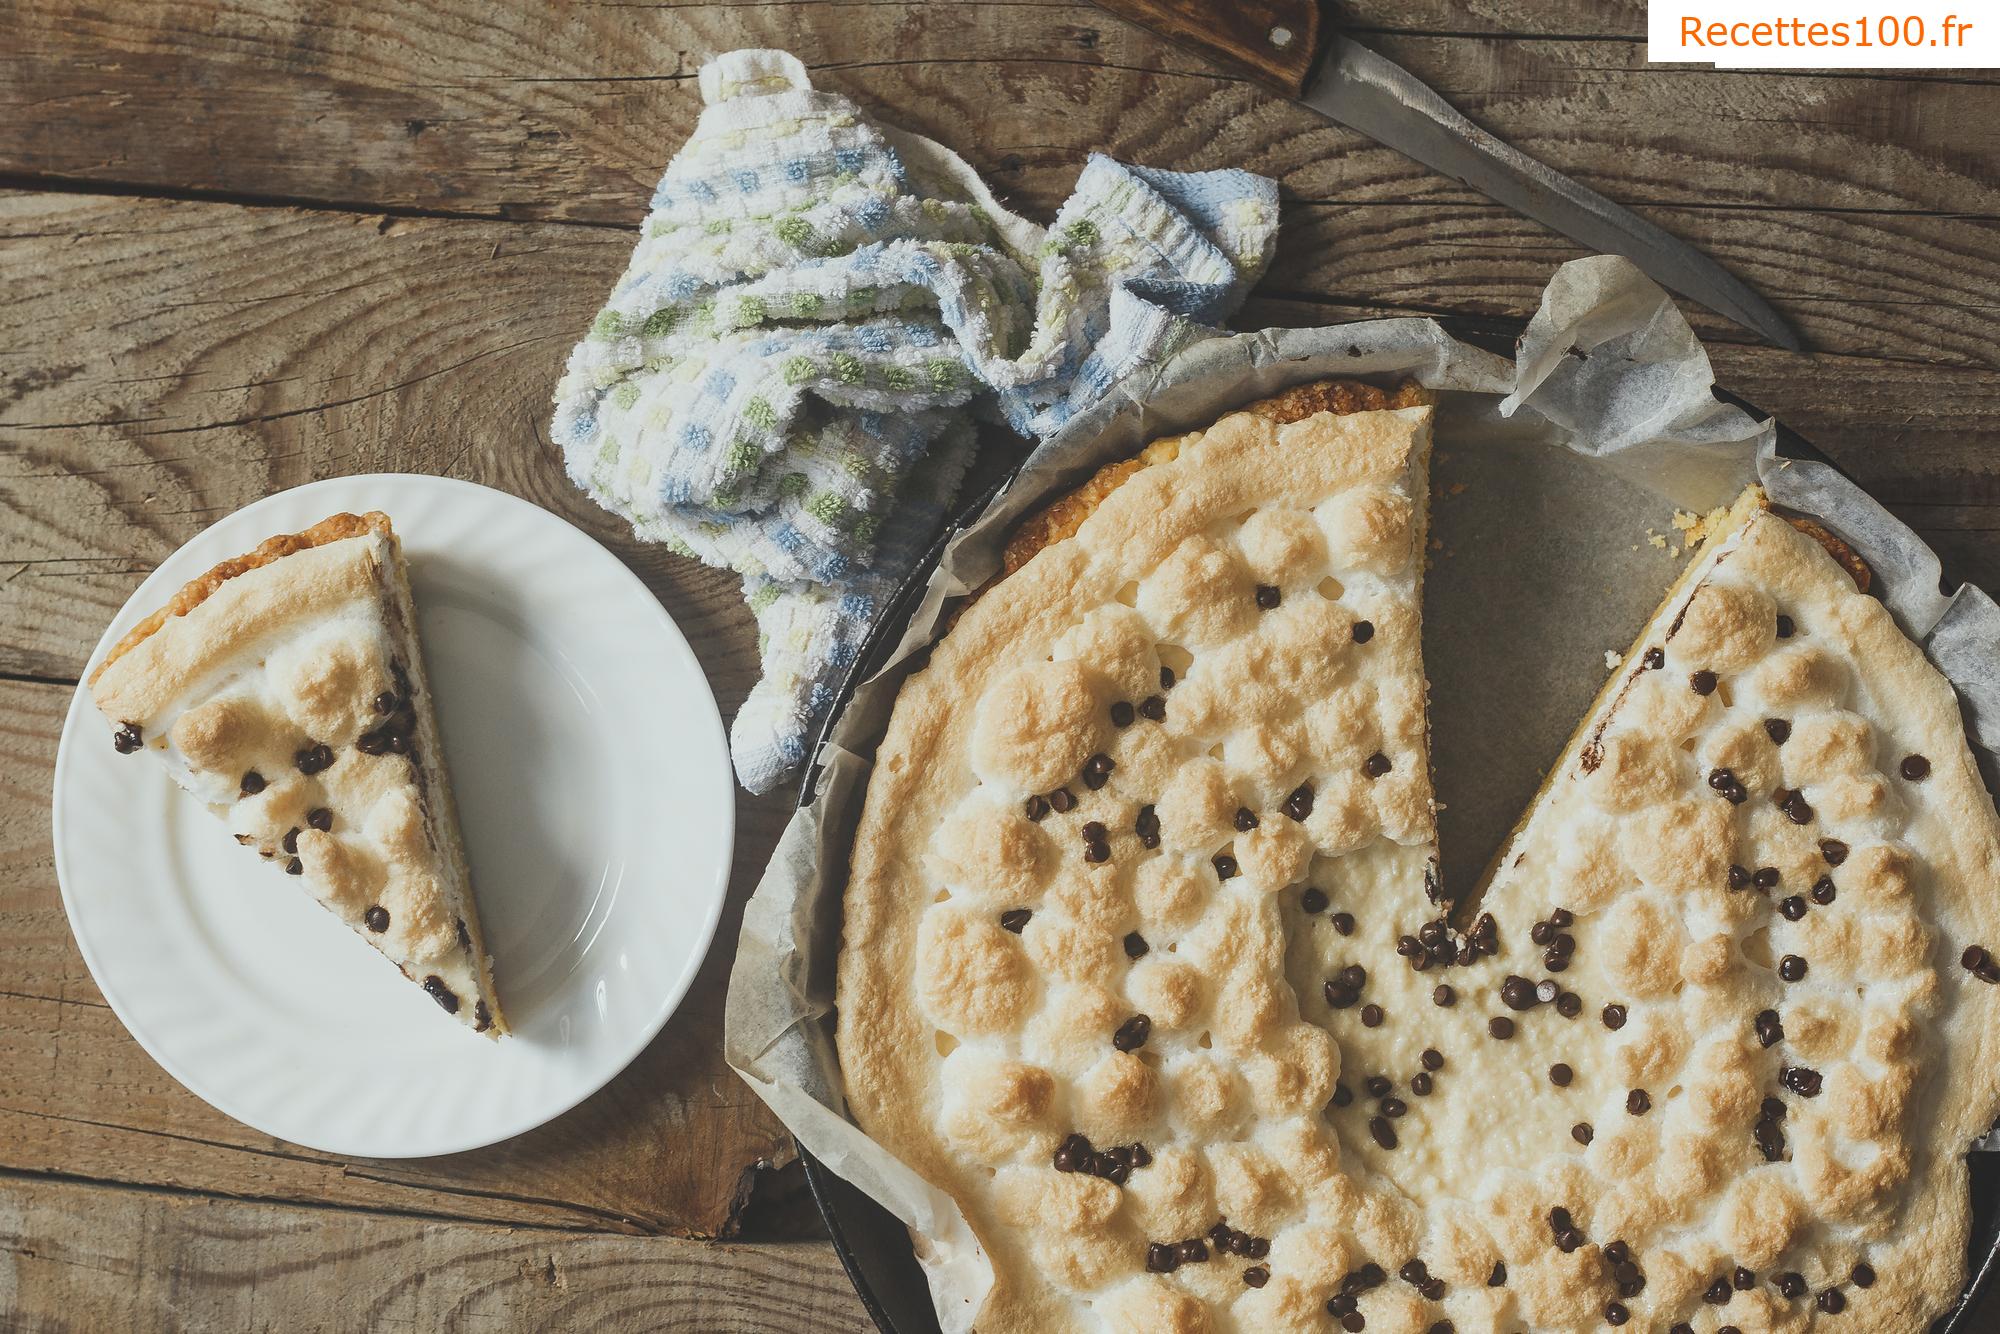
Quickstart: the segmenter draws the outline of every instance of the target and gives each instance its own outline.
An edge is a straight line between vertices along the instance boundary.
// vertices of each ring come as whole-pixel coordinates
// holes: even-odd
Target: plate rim
[[[652,1044],[688,996],[714,943],[735,865],[735,779],[727,735],[712,686],[690,642],[660,600],[618,555],[564,516],[511,492],[469,480],[424,473],[370,472],[317,479],[267,494],[211,521],[156,564],[111,617],[85,662],[63,718],[52,775],[50,821],[52,857],[66,922],[95,986],[126,1032],[148,1057],[193,1096],[250,1130],[310,1150],[336,1156],[391,1160],[436,1157],[466,1152],[510,1140],[566,1115],[610,1084]],[[530,1105],[489,1122],[485,1130],[402,1149],[360,1148],[318,1135],[293,1136],[248,1117],[231,1093],[191,1076],[181,1063],[166,1056],[118,990],[85,931],[79,929],[66,836],[67,813],[64,791],[71,768],[72,738],[81,745],[81,730],[95,707],[88,697],[89,676],[136,609],[159,597],[153,590],[174,580],[161,571],[221,525],[318,491],[368,485],[453,492],[518,513],[529,523],[550,522],[565,542],[578,541],[584,558],[602,566],[606,576],[642,599],[651,625],[661,628],[692,669],[706,707],[685,723],[703,732],[716,747],[727,789],[720,822],[721,858],[703,918],[694,926],[688,962],[649,1015],[603,1063],[546,1105]]]

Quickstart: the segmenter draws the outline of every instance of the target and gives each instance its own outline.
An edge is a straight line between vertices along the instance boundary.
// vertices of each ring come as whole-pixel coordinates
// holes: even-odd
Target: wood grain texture
[[[543,9],[409,0],[357,0],[332,18],[276,0],[189,0],[91,10],[60,0],[17,0],[0,14],[0,108],[13,132],[0,142],[0,174],[501,217],[635,224],[666,157],[699,112],[691,78],[705,56],[737,45],[782,44],[804,58],[820,83],[961,149],[1002,188],[1034,208],[1057,203],[1083,146],[1162,166],[1246,166],[1276,177],[1296,198],[1394,204],[1473,200],[1476,194],[1086,4],[936,3],[601,4],[570,0]],[[1477,42],[1425,32],[1386,0],[1350,13],[1374,46],[1425,79],[1483,125],[1623,203],[1704,207],[1800,207],[2000,214],[2000,125],[1990,113],[1995,82],[1961,78],[1884,82],[1870,73],[1761,72],[1647,68],[1643,41],[1500,37]],[[1454,33],[1452,5],[1437,4],[1432,18]]]
[[[1281,181],[1286,211],[1277,262],[1238,324],[1309,324],[1402,313],[1522,319],[1554,266],[1578,252],[1561,238],[1090,5],[1059,0],[572,0],[536,7],[455,0],[162,0],[143,6],[8,0],[0,20],[0,248],[10,287],[0,333],[0,1312],[30,1328],[546,1325],[741,1330],[858,1328],[859,1311],[824,1249],[704,1248],[627,1233],[727,1234],[789,1144],[718,1057],[721,991],[741,903],[785,816],[784,801],[739,799],[737,873],[714,956],[663,1038],[605,1093],[540,1132],[483,1152],[418,1163],[343,1162],[254,1135],[189,1096],[136,1048],[92,986],[60,911],[49,844],[48,803],[56,730],[90,645],[148,569],[213,519],[277,489],[328,475],[402,468],[466,477],[526,496],[585,528],[634,568],[683,626],[730,713],[756,675],[754,633],[731,578],[640,545],[568,484],[545,434],[549,393],[571,344],[624,264],[654,179],[699,112],[692,75],[709,53],[747,44],[788,46],[832,89],[959,150],[1022,208],[1047,217],[1092,149],[1172,168],[1247,166]],[[1817,349],[1810,359],[1779,353],[1696,311],[1723,382],[1797,426],[1938,548],[1953,574],[2000,588],[2000,79],[1987,72],[1729,72],[1645,65],[1643,0],[1342,0],[1340,25],[1434,85],[1484,126],[1698,244],[1771,297]],[[326,1292],[357,1293],[355,1312],[326,1313]]]
[[[282,1329],[287,1331],[563,1329],[700,1331],[704,1334],[777,1334],[782,1331],[860,1331],[871,1328],[829,1247],[803,1244],[740,1246],[498,1228],[366,1215],[343,1210],[291,1208],[15,1177],[0,1179],[0,1323],[10,1330],[45,1331]]]
[[[717,1039],[730,950],[718,947],[662,1036],[604,1091],[548,1126],[489,1149],[431,1160],[349,1161],[287,1144],[241,1126],[186,1091],[135,1045],[92,982],[63,915],[53,872],[48,819],[56,739],[73,690],[66,685],[0,680],[0,1050],[0,1170],[44,1172],[275,1200],[316,1202],[548,1227],[717,1236],[734,1231],[757,1164],[779,1165],[791,1157],[789,1138],[721,1060]],[[781,802],[739,796],[738,862],[719,942],[734,940],[742,903],[782,825]]]

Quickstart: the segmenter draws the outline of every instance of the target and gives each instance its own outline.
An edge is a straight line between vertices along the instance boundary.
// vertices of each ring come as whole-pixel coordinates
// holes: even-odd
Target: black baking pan
[[[904,1225],[882,1206],[825,1167],[800,1145],[798,1149],[810,1189],[844,1268],[871,1319],[884,1334],[938,1334],[939,1328],[927,1283]],[[980,516],[1011,479],[1012,471],[968,502],[918,562],[877,619],[841,686],[812,752],[817,756],[859,685],[884,667],[922,598],[929,579],[950,539]],[[1975,1309],[2000,1270],[2000,1153],[1968,1154],[1972,1214],[1967,1254],[1968,1282],[1957,1304],[1935,1322],[1929,1334],[1994,1334]],[[1520,326],[1449,318],[1438,321],[1451,335],[1469,344],[1511,357]],[[1811,443],[1780,423],[1777,448],[1781,456],[1835,465]],[[1715,396],[1760,418],[1770,416],[1741,398],[1717,387]],[[820,774],[815,761],[802,787],[798,805],[809,805]]]

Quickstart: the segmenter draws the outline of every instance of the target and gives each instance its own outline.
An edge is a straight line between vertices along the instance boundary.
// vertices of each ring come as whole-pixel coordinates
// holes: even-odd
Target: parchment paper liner
[[[911,655],[931,643],[947,600],[983,583],[1018,516],[1159,435],[1194,428],[1247,401],[1322,376],[1411,375],[1443,395],[1435,430],[1431,564],[1425,591],[1425,648],[1447,888],[1468,888],[1529,799],[1607,672],[1606,651],[1623,652],[1685,560],[1672,514],[1724,506],[1755,476],[1779,504],[1814,518],[1858,550],[1876,573],[1874,589],[1957,689],[1989,788],[2000,768],[2000,606],[1973,585],[1942,593],[1939,559],[1915,534],[1828,465],[1779,456],[1777,428],[1713,397],[1711,364],[1690,328],[1662,291],[1622,258],[1598,257],[1566,263],[1554,276],[1511,362],[1453,339],[1430,319],[1392,319],[1316,329],[1264,331],[1205,340],[1131,382],[1038,448],[981,518],[951,540],[885,669],[860,686],[827,739],[815,799],[793,817],[746,911],[726,1004],[725,1057],[820,1162],[880,1202],[911,1228],[945,1332],[967,1330],[991,1282],[990,1266],[956,1205],[846,1120],[831,1019],[847,854],[871,763]]]

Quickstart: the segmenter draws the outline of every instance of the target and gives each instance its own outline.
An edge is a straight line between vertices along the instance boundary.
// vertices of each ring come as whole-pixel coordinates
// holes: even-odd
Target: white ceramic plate
[[[458,1152],[513,1136],[561,1114],[604,1085],[655,1037],[688,988],[717,926],[733,847],[733,783],[718,708],[686,639],[639,580],[600,545],[556,516],[508,494],[460,481],[408,474],[324,480],[264,499],[216,523],[161,564],[114,619],[92,661],[183,582],[274,533],[296,531],[336,511],[389,513],[409,556],[423,642],[489,948],[514,1036],[494,1044],[451,1020],[372,949],[268,864],[233,843],[219,819],[174,786],[163,767],[115,753],[104,721],[81,689],[68,712],[57,760],[53,812],[55,862],[70,922],[98,986],[139,1043],[194,1094],[260,1132],[345,1156],[406,1157]]]

